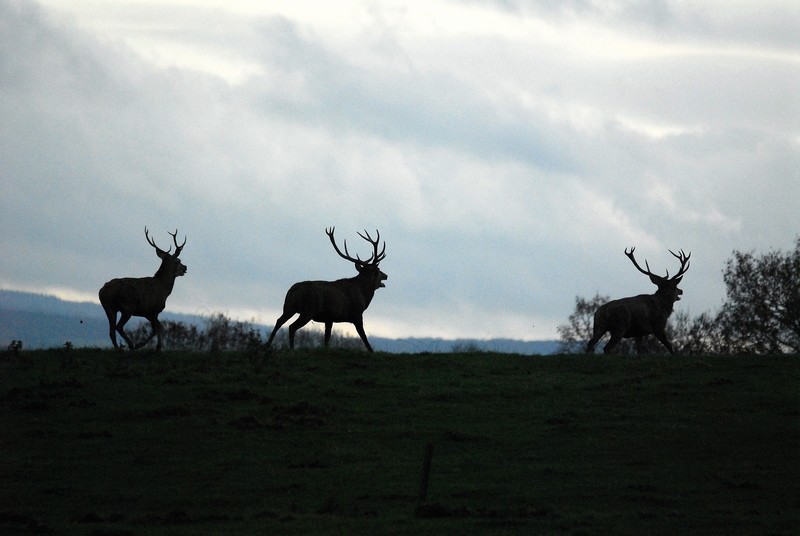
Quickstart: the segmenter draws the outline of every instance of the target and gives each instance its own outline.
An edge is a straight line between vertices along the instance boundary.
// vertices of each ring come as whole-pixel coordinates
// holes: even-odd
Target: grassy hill
[[[800,362],[797,357],[651,357],[563,356],[527,357],[485,353],[406,355],[320,350],[266,355],[173,353],[121,355],[107,351],[74,349],[0,355],[0,534],[174,535],[273,534],[794,534],[800,531]],[[434,448],[426,500],[419,505],[421,474],[427,444]]]

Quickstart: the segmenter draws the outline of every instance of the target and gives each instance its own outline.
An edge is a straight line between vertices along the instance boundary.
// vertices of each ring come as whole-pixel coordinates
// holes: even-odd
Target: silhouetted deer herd
[[[373,351],[363,327],[363,313],[370,304],[376,290],[383,287],[388,276],[380,270],[379,264],[385,257],[385,242],[379,252],[380,234],[376,229],[374,240],[367,231],[357,234],[372,245],[372,254],[365,260],[351,256],[344,240],[344,254],[335,242],[333,227],[325,230],[334,249],[341,258],[353,263],[358,273],[355,277],[331,281],[302,281],[291,286],[285,297],[282,314],[278,318],[266,344],[268,348],[281,326],[297,313],[298,317],[289,327],[289,345],[294,348],[295,332],[311,321],[323,323],[325,327],[324,344],[328,347],[333,323],[347,322],[353,324],[369,352]],[[145,227],[146,239],[161,260],[161,265],[153,277],[111,279],[99,290],[99,299],[109,321],[109,335],[115,349],[122,350],[115,335],[119,333],[131,351],[140,348],[156,337],[156,352],[161,350],[163,328],[157,317],[164,309],[177,277],[185,275],[188,269],[178,258],[186,242],[178,245],[176,232],[171,234],[175,250],[164,251],[157,246]],[[610,339],[603,349],[604,353],[611,353],[623,338],[635,338],[638,351],[642,350],[641,341],[645,336],[654,335],[672,355],[674,350],[665,333],[667,321],[683,291],[677,287],[689,267],[691,254],[669,252],[681,262],[678,272],[670,279],[668,270],[664,278],[652,273],[646,260],[643,270],[634,257],[635,247],[625,253],[639,271],[648,276],[658,290],[653,294],[646,294],[614,300],[598,307],[594,317],[593,335],[586,348],[585,353],[593,353],[595,346],[606,332],[610,333]],[[150,337],[135,346],[124,330],[124,326],[132,316],[143,317],[150,322],[152,329]]]

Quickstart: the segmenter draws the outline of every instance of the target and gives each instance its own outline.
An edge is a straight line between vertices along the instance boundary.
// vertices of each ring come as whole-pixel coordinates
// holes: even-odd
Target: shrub
[[[165,349],[174,350],[219,352],[228,351],[255,351],[263,347],[264,339],[256,324],[231,319],[220,312],[205,318],[203,328],[180,321],[162,320],[162,343]],[[323,346],[323,332],[318,329],[302,329],[295,334],[295,348],[314,348]],[[353,349],[359,348],[363,345],[359,338],[350,337],[333,331],[330,342],[331,347]],[[141,321],[130,334],[133,341],[143,340],[150,336],[151,327],[148,321]],[[273,341],[272,348],[289,348],[287,330],[282,330]]]
[[[734,252],[725,269],[724,278],[727,290],[727,298],[718,316],[721,334],[721,342],[725,350],[732,352],[767,353],[800,352],[800,237],[797,237],[794,250],[786,253],[774,251],[758,256],[753,253]]]

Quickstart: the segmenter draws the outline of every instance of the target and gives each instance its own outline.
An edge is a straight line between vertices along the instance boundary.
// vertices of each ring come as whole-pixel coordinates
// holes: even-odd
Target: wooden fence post
[[[426,446],[423,461],[418,498],[418,507],[422,505],[426,502],[427,498],[429,479],[431,468],[433,449],[433,445],[429,443]]]

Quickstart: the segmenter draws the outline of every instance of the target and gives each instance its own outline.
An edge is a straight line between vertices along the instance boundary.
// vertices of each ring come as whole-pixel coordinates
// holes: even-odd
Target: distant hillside
[[[0,314],[0,347],[5,347],[13,340],[23,340],[24,349],[51,348],[62,346],[68,341],[77,347],[101,347],[110,346],[110,341],[107,334],[108,328],[105,319],[94,318],[84,319],[73,316],[14,310],[1,308]]]
[[[99,303],[63,301],[53,296],[5,290],[0,290],[0,347],[4,347],[14,340],[22,340],[26,349],[61,347],[68,341],[77,347],[109,347],[108,324]],[[450,340],[435,338],[413,338],[391,339],[371,336],[370,341],[375,350],[393,353],[435,353],[472,350],[529,355],[536,354],[543,355],[555,353],[559,345],[559,341],[527,341],[508,339],[462,339]],[[160,319],[179,321],[201,327],[205,326],[206,317],[171,313],[165,310]],[[272,326],[254,325],[252,326],[266,336]],[[128,326],[132,328],[144,319],[133,318]]]
[[[23,311],[33,313],[46,313],[54,315],[60,315],[89,318],[93,317],[106,318],[98,302],[75,302],[62,300],[53,296],[40,294],[6,290],[0,290],[0,309],[7,310]]]
[[[4,347],[14,340],[22,340],[26,349],[61,347],[68,341],[77,347],[111,347],[106,317],[99,303],[67,301],[48,295],[5,290],[0,290],[0,348]],[[201,326],[206,322],[203,317],[165,312],[159,318],[166,320],[173,320]],[[133,318],[127,325],[132,329],[145,319]]]
[[[396,353],[443,353],[455,351],[466,352],[473,350],[503,353],[513,353],[527,355],[546,355],[556,353],[560,345],[559,341],[528,341],[509,339],[489,339],[485,340],[471,339],[410,338],[391,339],[369,336],[370,342],[375,350]]]

